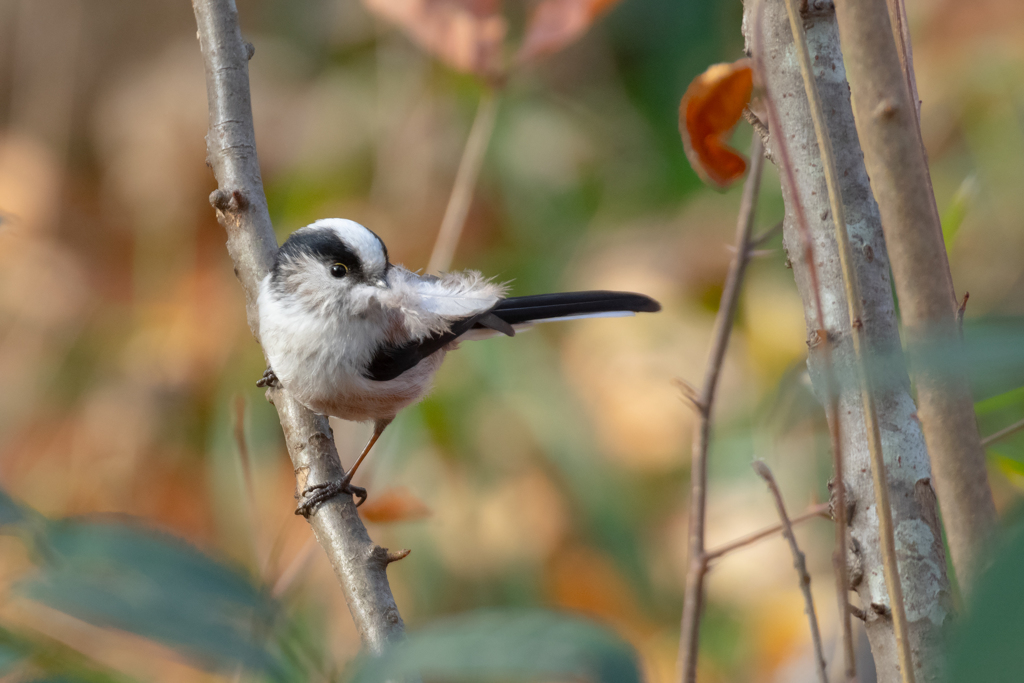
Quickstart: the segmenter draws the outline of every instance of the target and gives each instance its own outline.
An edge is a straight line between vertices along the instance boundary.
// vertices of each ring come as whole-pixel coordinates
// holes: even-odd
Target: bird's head
[[[348,305],[355,311],[362,309],[382,291],[388,288],[388,272],[391,267],[385,245],[377,235],[360,224],[346,219],[330,218],[319,220],[292,233],[278,251],[270,276],[270,288],[282,295],[289,296],[312,307]]]

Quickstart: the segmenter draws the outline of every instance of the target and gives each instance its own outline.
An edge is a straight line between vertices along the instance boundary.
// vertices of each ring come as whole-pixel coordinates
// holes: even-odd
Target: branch
[[[228,250],[245,293],[248,324],[258,341],[257,287],[271,267],[277,244],[268,213],[257,157],[251,107],[247,63],[254,49],[242,39],[234,0],[193,0],[201,49],[205,63],[210,124],[207,140],[208,159],[220,187],[210,195],[220,223],[226,229]],[[380,652],[389,639],[399,636],[404,628],[386,577],[387,551],[373,544],[359,518],[351,498],[335,497],[318,507],[308,518],[315,535],[330,559],[365,647],[372,652]],[[299,492],[309,485],[340,479],[343,472],[327,419],[309,411],[281,389],[268,390],[268,399],[276,406],[296,476]]]
[[[786,6],[822,163],[833,220],[847,303],[847,309],[862,405],[878,515],[884,575],[891,605],[900,670],[905,683],[914,683],[915,678],[902,585],[898,569],[894,527],[887,471],[882,447],[879,420],[867,367],[865,316],[859,281],[847,227],[833,148],[813,74],[811,58],[801,16],[795,0],[786,0]],[[852,635],[849,612],[845,607],[847,601],[845,586],[839,595],[847,677],[855,676]],[[845,489],[840,478],[837,482],[837,492]]]
[[[453,187],[437,238],[427,266],[427,273],[438,273],[449,269],[462,233],[482,165],[494,127],[497,109],[498,96],[492,88],[488,87],[482,95],[460,162]]]
[[[785,528],[779,523],[736,539],[714,549],[706,552],[706,558],[710,562],[736,550],[746,547],[780,532]],[[820,518],[830,519],[829,514],[830,504],[824,503],[813,506],[805,512],[790,520],[793,525],[815,518]]]
[[[873,191],[881,216],[911,359],[911,370],[917,388],[918,414],[931,457],[937,494],[941,505],[951,554],[961,585],[969,588],[983,565],[984,552],[995,527],[996,515],[967,376],[960,365],[929,369],[914,354],[926,344],[939,343],[959,350],[962,340],[955,320],[956,300],[916,114],[896,47],[885,0],[857,0],[837,3],[836,8],[854,107],[855,121]]]
[[[1024,420],[1021,420],[982,439],[982,445],[984,448],[1024,429]]]
[[[820,683],[828,683],[820,633],[810,587],[811,578],[806,567],[804,554],[800,551],[793,533],[792,525],[785,509],[784,501],[772,474],[767,465],[763,461],[757,460],[751,464],[758,475],[764,479],[772,494],[783,528],[783,534],[789,544],[794,560],[794,564],[800,579],[800,587],[804,597],[806,612],[808,616],[815,656],[815,665]]]
[[[886,582],[878,580],[884,573],[863,396],[854,382],[838,382],[837,377],[856,377],[857,359],[833,215],[810,107],[795,52],[793,32],[784,2],[754,0],[745,6],[745,34],[763,95],[786,208],[783,240],[804,305],[809,338],[808,366],[815,394],[824,406],[832,440],[836,490],[836,551],[834,558],[840,614],[847,613],[847,587],[857,591],[862,605],[880,604],[884,611],[871,611],[865,625],[881,683],[899,681],[900,668]],[[814,77],[821,96],[830,134],[837,143],[835,158],[844,208],[859,284],[870,356],[893,358],[886,383],[872,388],[873,397],[886,421],[880,424],[881,441],[890,463],[889,474],[899,564],[912,588],[906,595],[910,642],[925,678],[936,677],[941,668],[943,637],[938,625],[950,614],[950,589],[944,569],[946,563],[926,448],[902,361],[898,324],[889,277],[888,252],[858,141],[832,2],[808,3],[800,18],[813,50]]]
[[[707,462],[711,416],[718,380],[731,332],[741,284],[749,258],[749,247],[764,161],[761,137],[754,135],[751,145],[751,165],[743,190],[736,237],[736,248],[721,298],[720,308],[716,317],[713,341],[706,368],[703,388],[700,394],[691,399],[700,417],[700,424],[694,434],[690,477],[691,487],[691,505],[689,535],[689,566],[687,572],[681,630],[679,661],[681,680],[685,683],[693,683],[696,679],[700,618],[702,609],[704,580],[708,564],[708,558],[705,552],[705,533]]]

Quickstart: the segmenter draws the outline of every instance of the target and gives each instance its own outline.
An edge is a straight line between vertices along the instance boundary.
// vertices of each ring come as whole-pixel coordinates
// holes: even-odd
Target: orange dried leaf
[[[364,520],[377,523],[387,523],[420,519],[430,515],[431,511],[424,503],[407,489],[403,487],[388,490],[364,503],[359,509],[360,513]]]
[[[730,64],[717,64],[710,67],[690,84],[680,103],[679,123],[686,154],[693,168],[705,182],[724,188],[743,176],[746,169],[746,159],[727,144],[728,137],[740,118],[743,110],[750,100],[753,84],[753,74],[749,59],[742,59]]]
[[[619,0],[542,0],[534,9],[528,22],[524,39],[517,56],[517,61],[525,61],[552,54],[562,49],[582,36],[599,16],[616,4]]]
[[[507,30],[507,23],[499,13],[500,5],[499,0],[363,0],[365,6],[373,13],[397,25],[424,49],[456,70],[483,76],[493,76],[500,72],[503,41]]]

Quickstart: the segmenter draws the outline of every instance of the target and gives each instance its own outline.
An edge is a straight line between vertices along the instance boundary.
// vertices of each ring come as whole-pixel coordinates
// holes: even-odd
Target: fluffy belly
[[[402,409],[419,401],[429,392],[434,374],[442,362],[445,352],[439,350],[394,380],[380,382],[359,378],[356,382],[334,383],[329,381],[315,390],[307,392],[298,391],[294,392],[297,398],[315,412],[351,421],[373,421],[393,418]]]

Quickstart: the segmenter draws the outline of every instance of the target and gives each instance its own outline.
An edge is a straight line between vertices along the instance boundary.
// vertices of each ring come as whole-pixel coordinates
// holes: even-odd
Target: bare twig
[[[1024,429],[1024,420],[1021,420],[982,439],[982,446],[986,447],[1018,432]]]
[[[706,505],[707,459],[710,431],[710,420],[720,372],[728,344],[743,277],[749,258],[749,244],[764,161],[763,151],[760,137],[754,136],[751,145],[751,163],[749,173],[744,185],[736,236],[736,250],[732,260],[716,318],[712,344],[705,372],[704,384],[700,396],[690,398],[699,415],[699,425],[694,434],[690,477],[691,489],[689,536],[689,564],[686,579],[680,641],[679,666],[681,680],[685,683],[695,682],[704,583],[708,562],[704,541]]]
[[[807,570],[804,555],[798,546],[794,535],[791,522],[787,514],[781,493],[768,466],[763,461],[757,460],[752,463],[757,474],[764,479],[772,494],[783,528],[783,534],[789,544],[800,581],[800,587],[804,597],[806,612],[808,616],[815,656],[815,665],[820,683],[828,683],[820,633],[810,587],[811,578]]]
[[[317,545],[314,538],[310,538],[303,545],[278,577],[272,588],[271,595],[276,598],[286,593],[308,566],[313,557]]]
[[[210,124],[207,139],[208,159],[220,186],[210,197],[218,218],[228,235],[227,246],[246,297],[247,319],[254,336],[259,339],[257,300],[259,282],[269,272],[277,246],[266,205],[256,151],[250,98],[247,61],[252,55],[252,46],[242,40],[234,0],[193,0],[201,49],[205,62]],[[404,628],[386,577],[387,551],[372,543],[350,497],[336,497],[319,506],[309,517],[310,525],[332,563],[364,645],[372,652],[380,652],[389,640],[400,635]],[[276,388],[267,394],[277,409],[300,492],[312,484],[339,480],[343,473],[328,422],[296,402],[288,393]]]
[[[777,133],[777,163],[793,194],[792,203],[796,226],[801,239],[808,276],[811,286],[813,309],[815,316],[815,337],[811,341],[812,350],[819,345],[826,397],[824,402],[829,430],[835,480],[835,530],[836,544],[833,560],[836,583],[835,587],[840,617],[846,678],[851,679],[856,675],[856,668],[851,625],[845,606],[848,602],[849,584],[847,570],[847,510],[839,411],[839,389],[833,367],[832,340],[827,329],[821,295],[821,285],[814,256],[813,241],[784,136]],[[763,38],[764,0],[755,0],[751,50],[754,64],[764,91],[764,101],[769,114],[769,125],[773,130],[782,131],[781,120],[768,84],[761,45]]]
[[[741,537],[707,552],[705,557],[710,562],[732,552],[749,546],[761,540],[772,536],[784,530],[783,524],[779,523]],[[816,518],[830,519],[829,514],[830,504],[824,503],[813,506],[805,512],[789,520],[793,524],[798,524]]]
[[[903,680],[907,683],[914,683],[915,676],[901,580],[899,575],[887,470],[883,454],[878,414],[867,367],[865,318],[858,275],[855,268],[831,139],[826,124],[812,69],[812,63],[797,0],[785,0],[816,135],[829,197],[843,277],[855,359],[857,363],[859,389],[863,406],[868,448],[870,453],[881,540],[884,573],[892,609],[897,648]],[[848,599],[843,591],[840,607],[845,642],[849,637],[849,652],[852,652],[852,637],[850,633],[848,612],[842,609]],[[841,475],[836,481],[837,488],[844,488]],[[848,676],[853,662],[852,656],[848,661]]]
[[[943,368],[927,367],[919,354],[921,348],[934,343],[960,350],[961,340],[955,317],[957,303],[916,115],[895,44],[885,0],[862,0],[835,4],[853,103],[856,126],[873,192],[879,208],[910,353],[912,375],[917,388],[919,418],[931,458],[936,491],[941,506],[951,555],[961,585],[968,590],[984,563],[985,549],[995,527],[996,516],[968,380],[962,366],[952,363]]]
[[[261,576],[266,572],[269,566],[270,552],[263,540],[259,520],[259,511],[252,470],[252,464],[245,432],[245,420],[246,404],[243,396],[237,395],[234,402],[234,435],[243,481],[244,494],[246,502],[249,529],[258,567],[258,571]]]
[[[498,95],[494,89],[488,87],[482,95],[460,162],[451,194],[427,268],[427,272],[436,273],[448,270],[454,257],[457,246],[461,237],[483,161],[493,132],[498,104]]]
[[[784,222],[781,220],[770,228],[766,230],[751,241],[749,248],[752,250],[756,249],[770,241],[776,236],[782,233]]]

